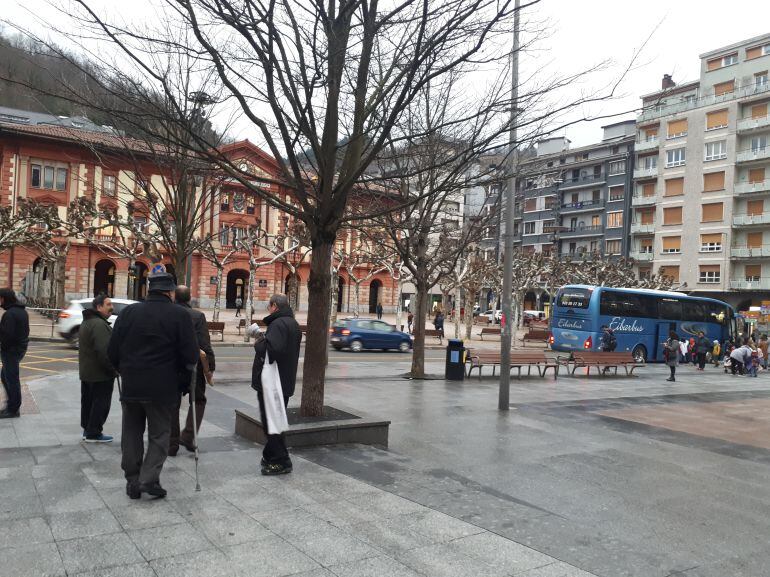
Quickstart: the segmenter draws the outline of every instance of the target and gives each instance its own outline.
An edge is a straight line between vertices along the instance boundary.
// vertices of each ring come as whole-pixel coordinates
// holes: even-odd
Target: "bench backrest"
[[[574,352],[574,359],[586,362],[600,362],[604,361],[613,362],[634,362],[635,360],[631,352],[602,352],[587,351],[583,352]]]
[[[207,329],[210,331],[223,331],[225,327],[225,323],[223,322],[219,322],[209,321],[211,322],[207,322]]]
[[[534,329],[525,334],[525,338],[529,340],[529,339],[534,340],[544,340],[548,339],[549,335],[549,330]]]

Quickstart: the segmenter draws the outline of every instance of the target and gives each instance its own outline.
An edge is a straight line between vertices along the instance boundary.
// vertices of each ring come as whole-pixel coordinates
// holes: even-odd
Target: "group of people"
[[[181,446],[193,453],[206,406],[206,386],[215,371],[215,355],[210,341],[205,314],[192,308],[190,288],[175,283],[173,275],[159,272],[148,277],[148,294],[144,301],[122,309],[113,329],[109,322],[113,307],[111,299],[102,293],[93,299],[91,308],[84,311],[79,333],[79,374],[81,382],[81,413],[82,441],[90,443],[110,443],[114,438],[104,433],[103,428],[110,412],[114,386],[117,379],[122,410],[121,450],[127,497],[138,500],[144,494],[159,498],[165,497],[167,491],[160,485],[160,475],[166,458],[176,456]],[[302,333],[285,295],[275,294],[269,300],[265,333],[254,324],[251,329],[255,337],[255,356],[252,372],[253,386],[258,392],[262,421],[266,425],[261,388],[260,376],[267,353],[271,363],[277,363],[285,406],[294,392]],[[18,417],[21,404],[19,365],[26,352],[29,340],[28,314],[11,289],[0,289],[0,304],[5,310],[0,323],[0,355],[2,359],[2,380],[8,400],[0,418]],[[290,474],[292,465],[283,435],[268,435],[261,462],[262,475]],[[180,408],[184,395],[189,395],[189,407],[184,426],[180,429]],[[144,443],[145,429],[149,440],[145,451]]]
[[[703,371],[708,362],[719,368],[721,362],[726,372],[730,371],[733,375],[742,374],[756,377],[759,371],[768,367],[768,337],[764,334],[760,337],[755,334],[751,337],[743,338],[739,345],[730,340],[721,343],[717,340],[709,340],[701,330],[696,337],[680,338],[675,331],[671,331],[664,347],[664,359],[670,370],[668,381],[675,381],[676,366],[683,363],[692,363],[697,366],[697,370]]]

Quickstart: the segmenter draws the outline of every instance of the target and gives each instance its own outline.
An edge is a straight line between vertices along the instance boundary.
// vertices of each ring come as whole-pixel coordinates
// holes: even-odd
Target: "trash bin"
[[[445,369],[445,378],[448,380],[464,380],[465,374],[465,358],[466,350],[463,341],[458,339],[448,339]]]

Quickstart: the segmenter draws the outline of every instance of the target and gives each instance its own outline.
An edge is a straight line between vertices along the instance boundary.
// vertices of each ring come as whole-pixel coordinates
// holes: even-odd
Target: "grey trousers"
[[[122,467],[127,481],[132,483],[137,482],[144,484],[158,483],[161,471],[168,454],[171,426],[171,420],[175,406],[154,403],[122,402],[122,437],[121,441],[122,455]],[[148,434],[148,446],[145,454],[144,450],[144,434],[146,423]]]

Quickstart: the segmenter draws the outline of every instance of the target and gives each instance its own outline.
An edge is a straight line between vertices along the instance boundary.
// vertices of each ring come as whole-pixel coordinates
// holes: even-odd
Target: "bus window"
[[[705,302],[703,303],[706,313],[706,322],[712,322],[717,323],[723,326],[729,326],[731,319],[731,312],[729,308],[719,303]]]
[[[705,322],[709,321],[706,303],[699,301],[682,301],[682,308],[683,320],[694,322]]]
[[[681,301],[674,299],[662,298],[659,302],[659,318],[665,320],[682,320],[682,310]]]
[[[655,298],[647,295],[606,290],[601,292],[600,305],[600,314],[606,316],[638,317],[645,318],[656,317]]]
[[[592,290],[588,289],[574,288],[567,288],[560,292],[557,299],[557,304],[559,307],[570,308],[577,308],[586,309],[589,307]]]

